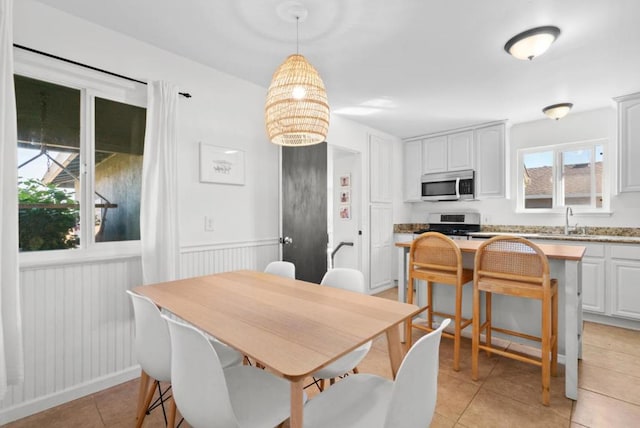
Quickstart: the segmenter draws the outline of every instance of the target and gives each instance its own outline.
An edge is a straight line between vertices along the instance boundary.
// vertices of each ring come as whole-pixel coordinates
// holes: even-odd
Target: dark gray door
[[[283,260],[293,262],[296,268],[296,278],[306,281],[319,283],[327,269],[327,142],[315,145],[300,147],[282,147],[282,202]]]

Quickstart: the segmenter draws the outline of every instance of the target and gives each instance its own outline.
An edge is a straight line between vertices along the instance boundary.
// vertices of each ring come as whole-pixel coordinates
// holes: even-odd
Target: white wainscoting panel
[[[241,269],[258,270],[263,270],[269,262],[279,260],[280,245],[277,239],[271,239],[262,241],[230,243],[201,246],[186,246],[181,249],[180,277],[185,278]]]
[[[25,364],[25,375],[23,384],[10,387],[6,396],[0,404],[0,424],[41,410],[78,397],[77,389],[93,392],[91,382],[101,383],[108,376],[119,377],[137,365],[132,347],[134,330],[132,309],[125,291],[141,283],[141,263],[138,257],[95,262],[24,268],[20,270],[20,276]]]

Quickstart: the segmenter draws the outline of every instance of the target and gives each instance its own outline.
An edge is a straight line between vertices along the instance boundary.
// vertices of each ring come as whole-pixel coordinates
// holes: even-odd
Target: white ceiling
[[[541,107],[560,102],[574,102],[574,112],[610,106],[612,97],[640,91],[640,0],[297,0],[308,8],[308,17],[300,26],[300,52],[317,68],[325,83],[332,111],[403,138],[507,118],[513,123],[542,119]],[[286,0],[38,0],[43,3],[265,87],[265,94],[274,70],[296,47],[296,24],[283,21],[276,13],[277,6]],[[543,25],[557,25],[563,32],[548,52],[530,62],[518,60],[505,53],[503,47],[507,40],[521,31]]]

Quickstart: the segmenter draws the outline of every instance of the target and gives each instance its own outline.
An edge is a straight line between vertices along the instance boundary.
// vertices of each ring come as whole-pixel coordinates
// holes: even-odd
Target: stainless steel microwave
[[[466,200],[475,199],[475,174],[474,170],[461,170],[448,172],[424,174],[421,178],[421,197],[423,201],[443,201]]]

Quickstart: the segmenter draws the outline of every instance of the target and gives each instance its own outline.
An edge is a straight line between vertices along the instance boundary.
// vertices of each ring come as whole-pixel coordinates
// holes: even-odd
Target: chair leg
[[[480,313],[480,292],[474,283],[473,292],[473,299],[472,322],[472,379],[477,382],[478,378],[478,356],[479,352],[480,330],[480,324],[481,320]]]
[[[141,373],[139,390],[137,411],[136,421],[136,425],[138,428],[142,425],[148,406],[148,402],[145,406],[145,400],[148,394],[149,385],[152,380],[146,372],[142,369]]]
[[[335,378],[331,378],[330,381],[330,385],[334,385],[335,383]]]
[[[454,348],[454,358],[453,367],[454,371],[460,371],[460,352],[461,330],[462,306],[462,284],[456,284],[456,296],[455,319]]]
[[[167,423],[167,427],[170,428],[174,428],[175,426],[176,410],[176,406],[175,399],[173,396],[169,401],[169,409]]]
[[[358,374],[359,372],[358,368],[356,367],[354,367],[352,371],[353,371],[354,374]]]
[[[319,386],[318,386],[321,392],[324,391],[325,387],[325,379],[321,379],[320,382]]]
[[[141,427],[145,416],[146,416],[147,410],[150,404],[155,393],[155,389],[159,387],[159,381],[153,379],[150,385],[149,384],[148,390],[145,395],[143,406],[141,412],[142,412],[141,417],[138,417],[136,427],[139,428]]]
[[[550,343],[551,335],[551,302],[550,296],[546,295],[542,302],[542,335],[541,339],[542,375],[542,401],[545,406],[548,406],[550,402]]]

